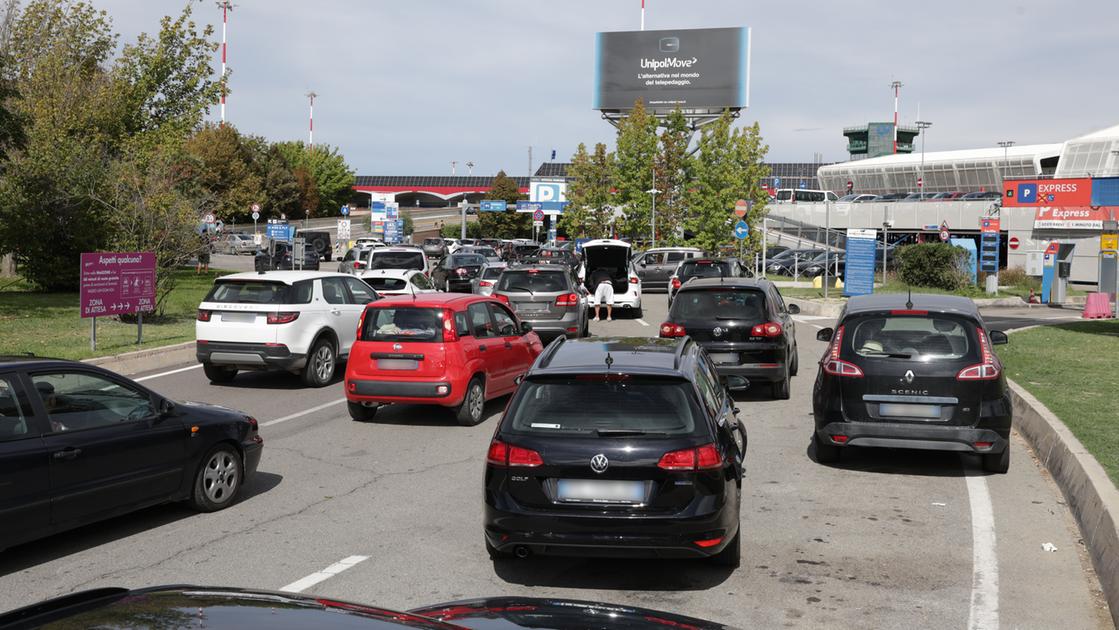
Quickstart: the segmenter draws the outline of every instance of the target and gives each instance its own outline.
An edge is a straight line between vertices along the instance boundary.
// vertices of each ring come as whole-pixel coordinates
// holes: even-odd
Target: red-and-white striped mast
[[[644,31],[645,29],[645,0],[641,0],[641,30]]]
[[[897,154],[897,144],[899,119],[898,110],[900,88],[903,84],[899,81],[893,81],[890,86],[895,90],[894,111],[893,143],[893,153]]]
[[[218,7],[222,9],[223,16],[222,25],[221,66],[221,72],[222,88],[220,104],[220,111],[221,125],[224,126],[225,120],[226,90],[226,74],[227,52],[227,26],[228,12],[232,10],[235,6],[228,0],[221,0],[216,3]]]
[[[310,91],[305,95],[309,98],[309,150],[313,150],[313,108],[314,100],[317,96],[316,92]]]

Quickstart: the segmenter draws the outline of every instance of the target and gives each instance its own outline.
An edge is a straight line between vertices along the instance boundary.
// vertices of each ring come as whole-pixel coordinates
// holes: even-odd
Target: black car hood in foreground
[[[59,597],[0,615],[0,628],[157,628],[164,630],[181,628],[293,630],[307,628],[338,628],[515,629],[519,628],[564,629],[680,628],[701,630],[726,627],[717,623],[628,606],[553,599],[508,597],[470,600],[435,605],[407,612],[402,612],[298,594],[233,588],[177,585],[141,589],[101,588]]]

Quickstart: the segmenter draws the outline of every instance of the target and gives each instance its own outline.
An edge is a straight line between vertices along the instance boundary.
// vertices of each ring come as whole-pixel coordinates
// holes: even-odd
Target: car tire
[[[329,384],[335,373],[337,358],[332,341],[322,336],[313,345],[307,357],[307,362],[301,374],[302,381],[306,385],[312,387],[322,387]]]
[[[211,383],[228,383],[234,380],[237,374],[237,368],[218,366],[211,363],[203,363],[204,373]]]
[[[580,337],[585,338],[590,336],[589,325],[589,320],[590,318],[588,313],[588,316],[584,318],[580,334]]]
[[[837,462],[840,458],[841,454],[841,447],[832,444],[821,438],[815,432],[813,435],[813,446],[815,453],[815,461],[820,464]]]
[[[772,398],[776,400],[786,400],[790,398],[790,373],[787,371],[784,379],[771,384],[771,388]]]
[[[731,541],[726,546],[722,551],[710,557],[710,560],[714,565],[731,568],[735,568],[739,567],[741,560],[741,547],[740,543],[741,533],[741,525],[739,531]]]
[[[480,423],[484,415],[485,396],[483,382],[479,377],[475,377],[468,383],[466,394],[456,411],[456,420],[460,426],[474,426]]]
[[[791,357],[789,358],[790,362],[789,376],[797,376],[799,369],[799,353],[796,345],[794,344],[790,351]]]
[[[364,422],[368,422],[374,420],[380,405],[367,406],[360,403],[356,403],[347,401],[348,412],[353,421]]]
[[[511,553],[500,551],[486,540],[485,543],[485,547],[488,555],[491,560],[496,561],[509,559],[513,557]]]
[[[1008,443],[1001,453],[981,454],[983,469],[988,472],[999,474],[1005,474],[1009,471],[1010,455],[1010,447]]]
[[[633,310],[633,319],[638,319],[642,318],[643,314],[643,309],[639,307]]]
[[[226,508],[234,503],[243,485],[243,467],[241,455],[232,444],[222,443],[211,448],[202,459],[194,480],[190,503],[197,511],[212,512]]]

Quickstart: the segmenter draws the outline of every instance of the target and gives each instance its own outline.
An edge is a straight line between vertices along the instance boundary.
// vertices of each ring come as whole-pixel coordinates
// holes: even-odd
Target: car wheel
[[[790,376],[797,376],[799,369],[799,356],[798,349],[795,344],[790,351],[791,355],[790,359],[791,361],[789,373]]]
[[[716,555],[710,557],[710,561],[714,564],[725,567],[736,568],[740,566],[741,552],[740,542],[741,532],[741,526],[739,531],[726,547]]]
[[[787,369],[785,376],[782,380],[775,382],[771,384],[772,390],[772,398],[779,400],[785,400],[790,398],[790,374]]]
[[[320,338],[313,346],[308,356],[307,363],[301,374],[304,384],[313,387],[322,387],[328,384],[334,375],[336,364],[336,357],[333,345],[327,338]]]
[[[633,310],[633,319],[638,319],[642,318],[643,312],[642,307],[641,309],[640,307]]]
[[[495,561],[509,559],[513,557],[512,553],[503,552],[499,550],[486,540],[485,543],[485,547],[490,559]]]
[[[982,465],[984,470],[991,473],[1004,474],[1008,472],[1010,460],[1010,447],[1008,443],[1004,450],[1000,453],[982,454]]]
[[[208,379],[213,383],[227,383],[232,381],[235,377],[238,369],[229,367],[218,366],[211,363],[203,363],[204,372]]]
[[[841,454],[841,447],[832,444],[821,438],[815,432],[813,435],[813,446],[815,453],[815,459],[817,463],[833,463],[839,461]]]
[[[584,318],[580,334],[580,338],[581,337],[585,338],[590,336],[589,327],[589,313],[588,316]]]
[[[360,422],[368,422],[374,419],[379,408],[379,405],[375,405],[367,406],[363,404],[348,401],[347,404],[349,414],[352,420]]]
[[[459,424],[463,426],[474,426],[481,422],[483,416],[485,401],[484,388],[481,378],[475,377],[469,383],[466,394],[456,413],[456,418]]]
[[[242,460],[237,450],[231,444],[218,444],[204,456],[195,478],[191,501],[192,506],[199,511],[212,512],[226,508],[233,503],[240,491],[242,484]]]

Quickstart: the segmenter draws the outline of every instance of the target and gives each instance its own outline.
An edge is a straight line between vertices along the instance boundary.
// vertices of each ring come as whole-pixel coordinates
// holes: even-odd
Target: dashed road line
[[[132,380],[139,382],[154,379],[179,373],[203,367],[201,363],[198,364],[155,374],[134,379]]]
[[[279,589],[280,591],[298,593],[339,574],[368,559],[367,556],[356,556],[351,556],[331,565],[320,571],[311,574]]]
[[[266,427],[274,425],[328,408],[346,402],[346,398],[343,398],[316,406],[308,409],[262,423],[260,423],[259,427]]]
[[[648,327],[649,325],[647,322],[642,319],[638,318],[634,320],[643,326]]]
[[[999,630],[999,582],[995,527],[992,505],[986,478],[979,476],[965,476],[970,506],[972,530],[973,570],[968,630]]]

